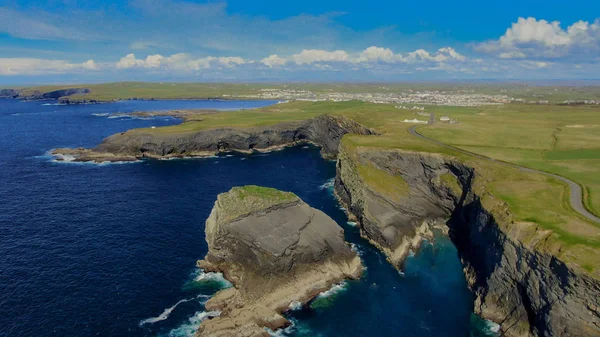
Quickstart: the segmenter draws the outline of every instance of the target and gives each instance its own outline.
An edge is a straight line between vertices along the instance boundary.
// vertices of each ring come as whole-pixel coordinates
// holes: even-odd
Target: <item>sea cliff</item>
[[[342,228],[324,213],[309,206],[294,194],[257,186],[234,187],[230,192],[220,194],[206,223],[206,238],[209,248],[208,255],[197,264],[205,270],[221,272],[235,287],[219,292],[205,304],[207,310],[221,312],[220,316],[204,322],[197,333],[197,337],[230,336],[269,336],[265,328],[274,330],[290,324],[281,314],[293,305],[305,303],[334,284],[348,278],[358,278],[363,270],[360,259],[344,240]]]
[[[475,313],[500,324],[504,336],[600,336],[600,283],[575,266],[569,266],[548,252],[537,248],[545,233],[541,231],[525,236],[522,227],[531,225],[515,222],[506,204],[498,200],[482,200],[482,196],[488,193],[476,170],[453,158],[436,154],[366,148],[352,148],[342,144],[337,165],[335,190],[340,200],[360,225],[362,235],[381,249],[391,263],[400,268],[404,257],[410,248],[415,249],[422,238],[426,237],[431,226],[447,224],[450,237],[457,246],[467,279],[475,297]],[[398,175],[409,185],[406,194],[399,199],[394,199],[371,184],[365,183],[365,174],[361,174],[361,167],[366,165],[390,175]]]
[[[320,146],[323,157],[332,159],[336,157],[339,143],[342,137],[348,133],[369,135],[375,132],[345,117],[327,116],[319,116],[306,121],[281,123],[271,125],[241,129],[231,128],[216,128],[207,130],[172,133],[162,133],[155,130],[133,130],[108,137],[99,145],[92,149],[56,149],[52,151],[58,160],[90,161],[94,162],[113,161],[133,161],[145,158],[163,158],[196,157],[208,156],[223,152],[239,152],[268,151],[302,143],[314,143]]]
[[[240,129],[222,128],[174,133],[164,133],[135,130],[111,136],[94,149],[58,149],[53,152],[77,161],[134,160],[145,158],[163,158],[204,155],[230,151],[265,151],[310,141],[320,146],[324,158],[338,158],[335,191],[340,201],[359,225],[363,236],[384,252],[391,264],[400,270],[407,253],[418,248],[422,240],[431,236],[431,228],[436,227],[446,230],[458,249],[467,279],[474,294],[474,312],[499,324],[504,336],[600,336],[600,281],[596,274],[590,273],[569,258],[572,247],[560,245],[548,239],[558,234],[535,223],[517,219],[507,204],[493,195],[483,166],[444,154],[419,152],[387,147],[353,146],[346,134],[376,135],[375,131],[345,117],[324,115],[300,122],[290,122]],[[216,297],[207,306],[220,309],[223,303],[236,302],[240,295],[232,290]],[[202,262],[201,266],[210,269],[219,264]],[[276,322],[285,322],[280,317],[274,316]],[[235,281],[235,272],[227,271]],[[206,228],[214,228],[210,222]],[[233,298],[226,301],[219,298]]]

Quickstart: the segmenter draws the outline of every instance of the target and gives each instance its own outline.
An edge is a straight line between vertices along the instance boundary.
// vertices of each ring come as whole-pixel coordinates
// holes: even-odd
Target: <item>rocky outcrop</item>
[[[418,154],[396,150],[392,151],[363,150],[359,149],[351,150],[342,147],[337,164],[337,173],[335,183],[335,190],[340,200],[361,225],[362,234],[387,255],[389,261],[399,269],[410,249],[418,248],[422,239],[431,235],[430,228],[450,215],[459,198],[451,193],[450,189],[442,187],[438,177],[456,170],[468,172],[468,168],[460,166],[456,167],[451,165],[441,155],[422,156]],[[390,176],[400,176],[408,186],[408,191],[392,196],[379,193],[362,180],[360,167],[371,165],[371,170],[381,171]]]
[[[206,303],[206,310],[221,312],[220,316],[202,323],[196,336],[270,336],[264,328],[276,329],[287,326],[289,322],[281,314],[293,303],[305,303],[321,292],[330,288],[333,284],[348,278],[358,278],[362,270],[361,260],[344,240],[343,231],[334,221],[322,212],[309,206],[293,194],[256,186],[237,187],[226,193],[220,194],[206,223],[206,239],[210,250],[204,259],[197,263],[204,270],[221,272],[235,287],[219,292]]]
[[[37,91],[26,91],[20,92],[13,98],[19,98],[27,100],[46,100],[55,99],[60,100],[62,97],[63,101],[61,102],[66,103],[69,99],[65,97],[67,96],[79,94],[86,94],[90,92],[90,90],[86,88],[70,88],[66,89],[62,89],[45,92]]]
[[[67,96],[78,94],[86,94],[90,92],[90,90],[86,88],[70,88],[68,89],[63,89],[46,92],[41,94],[41,99],[58,99],[62,97]]]
[[[19,90],[13,89],[0,89],[0,98],[14,98],[18,97],[19,94]]]
[[[347,133],[366,134],[375,134],[371,130],[347,118],[332,116],[321,116],[306,121],[283,123],[272,125],[242,129],[228,128],[220,128],[204,130],[193,132],[162,132],[158,130],[133,130],[108,137],[100,145],[93,149],[57,149],[52,152],[59,157],[68,153],[76,161],[94,161],[99,162],[110,161],[135,160],[145,158],[163,158],[203,156],[213,155],[220,152],[238,151],[239,152],[266,151],[305,142],[312,142],[321,147],[322,155],[327,158],[335,158],[341,138]]]
[[[475,313],[500,324],[505,336],[600,336],[600,282],[581,272],[568,266],[551,254],[540,252],[516,239],[511,233],[511,225],[521,226],[512,222],[507,206],[499,201],[493,211],[483,206],[480,197],[486,191],[474,188],[478,177],[475,170],[454,159],[439,155],[391,150],[365,149],[351,149],[342,147],[337,165],[336,194],[360,225],[362,235],[382,249],[394,265],[400,267],[407,250],[416,246],[432,224],[447,223],[450,236],[457,246],[469,284],[475,294]],[[376,169],[402,177],[409,186],[409,192],[396,201],[364,183],[359,169],[366,163],[373,163]]]

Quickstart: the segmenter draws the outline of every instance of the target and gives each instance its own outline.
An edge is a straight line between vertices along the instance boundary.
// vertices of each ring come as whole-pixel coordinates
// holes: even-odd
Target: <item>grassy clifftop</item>
[[[245,215],[267,209],[274,206],[293,202],[301,200],[293,193],[281,191],[272,188],[250,185],[241,187],[234,187],[228,192],[219,194],[217,201],[220,213],[219,223],[225,223],[239,218]]]

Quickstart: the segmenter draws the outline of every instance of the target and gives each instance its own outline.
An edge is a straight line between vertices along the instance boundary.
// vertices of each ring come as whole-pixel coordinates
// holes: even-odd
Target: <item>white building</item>
[[[408,120],[410,119],[406,119],[402,122],[407,123],[424,124],[425,124],[429,123],[426,121],[422,121],[415,118],[416,119]]]

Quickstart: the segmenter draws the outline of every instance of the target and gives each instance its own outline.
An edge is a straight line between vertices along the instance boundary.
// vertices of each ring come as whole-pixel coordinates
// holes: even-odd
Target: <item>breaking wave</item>
[[[174,311],[177,306],[183,303],[188,302],[199,299],[202,299],[200,303],[204,303],[207,298],[208,300],[209,296],[207,295],[198,295],[198,296],[188,299],[184,299],[177,302],[177,303],[170,307],[165,309],[160,315],[142,320],[139,324],[140,327],[146,324],[153,324],[157,322],[162,321],[168,318],[170,314]]]
[[[329,179],[323,184],[318,187],[322,190],[328,190],[333,188],[334,186],[335,180],[336,179],[333,178]]]
[[[347,223],[349,226],[356,227],[358,225],[357,222],[351,221],[347,221]]]
[[[225,279],[222,273],[218,272],[206,272],[202,269],[198,268],[192,275],[192,280],[184,285],[184,288],[197,288],[199,287],[211,289],[213,291],[217,291],[221,289],[229,288],[233,286],[229,281]]]
[[[266,329],[270,336],[275,337],[286,337],[290,336],[301,337],[316,337],[323,336],[319,333],[316,333],[309,328],[306,324],[296,320],[297,319],[290,319],[290,326],[283,329],[279,329],[275,331],[270,329]]]
[[[292,301],[288,307],[289,310],[293,311],[300,310],[302,307],[302,303],[298,301]]]
[[[361,256],[365,253],[360,249],[360,246],[354,243],[350,243],[351,249],[353,251],[359,256]]]
[[[184,323],[169,332],[166,336],[171,337],[193,337],[203,321],[209,318],[219,317],[221,311],[208,311],[210,312],[202,311],[197,312]]]
[[[347,283],[346,282],[342,282],[340,283],[334,284],[330,289],[322,292],[318,295],[317,294],[317,298],[327,298],[336,295],[341,292],[345,291]]]
[[[491,332],[495,334],[497,334],[500,332],[501,326],[498,324],[494,322],[487,320],[485,322],[486,326],[489,330]]]

